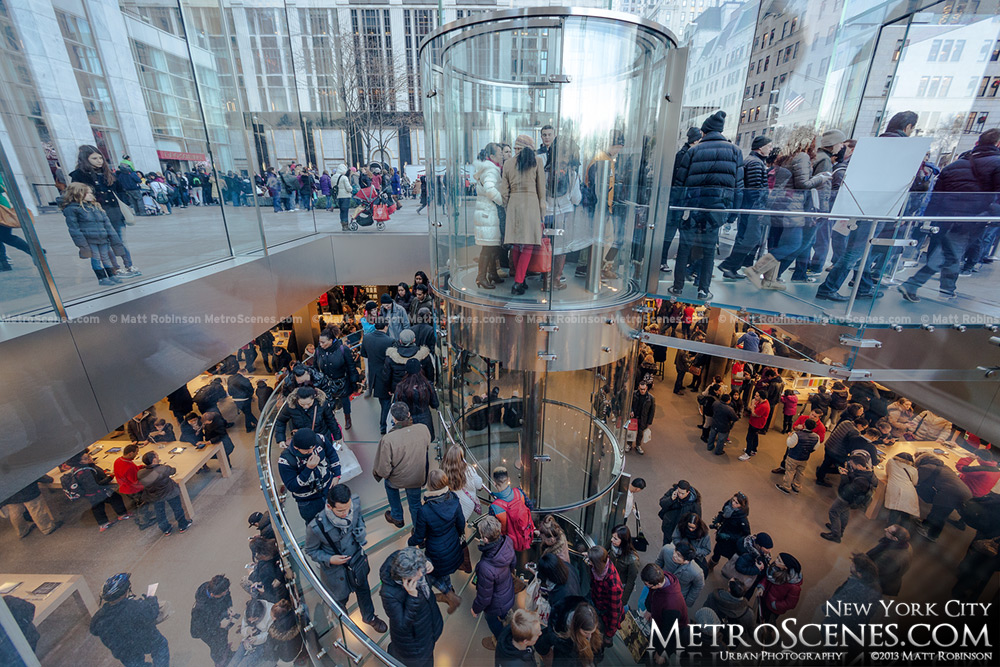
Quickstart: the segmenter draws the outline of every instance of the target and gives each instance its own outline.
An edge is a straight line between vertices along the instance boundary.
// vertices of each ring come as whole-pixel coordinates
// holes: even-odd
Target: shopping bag
[[[373,209],[373,219],[376,221],[386,221],[389,219],[389,215],[388,206],[381,204],[377,204],[372,207]]]
[[[342,442],[334,442],[334,447],[337,451],[340,460],[341,472],[340,483],[344,483],[356,477],[361,474],[362,470],[361,466],[355,454]]]
[[[135,225],[136,221],[136,216],[132,209],[119,198],[116,193],[115,197],[118,202],[125,224],[129,226]]]
[[[13,209],[0,205],[0,226],[16,229],[21,227],[20,221]]]
[[[546,273],[551,271],[552,259],[552,255],[551,240],[543,237],[541,246],[535,246],[531,249],[532,254],[527,271],[533,272]]]
[[[638,418],[631,418],[628,424],[627,430],[632,431],[638,431]]]

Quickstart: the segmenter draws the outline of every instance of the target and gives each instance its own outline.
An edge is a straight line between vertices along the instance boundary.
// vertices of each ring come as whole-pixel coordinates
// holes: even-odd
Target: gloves
[[[92,253],[89,247],[79,247],[79,257],[82,259],[88,259],[92,258]]]

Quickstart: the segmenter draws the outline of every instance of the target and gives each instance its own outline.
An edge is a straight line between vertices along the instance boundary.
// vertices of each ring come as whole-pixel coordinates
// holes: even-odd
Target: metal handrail
[[[256,434],[255,444],[258,472],[268,509],[278,520],[272,524],[286,546],[291,557],[296,560],[309,583],[329,608],[335,612],[342,627],[348,630],[371,654],[376,656],[383,664],[395,667],[406,667],[370,638],[351,618],[347,611],[340,607],[327,590],[320,577],[313,569],[294,536],[287,529],[287,520],[276,491],[276,485],[270,467],[274,422],[273,418],[266,428]],[[265,421],[273,410],[276,403],[283,400],[276,391],[269,399],[261,413],[259,421]],[[262,448],[261,444],[262,435],[266,438]]]
[[[840,215],[828,212],[810,212],[774,209],[760,209],[730,208],[718,209],[677,205],[669,205],[668,210],[675,212],[691,211],[698,212],[708,212],[732,214],[775,215],[786,217],[821,218],[833,220],[862,220],[880,222],[926,222],[930,223],[973,222],[989,223],[994,222],[1000,222],[1000,217],[974,216],[963,217],[957,216],[937,217],[899,215],[895,216],[857,215]]]

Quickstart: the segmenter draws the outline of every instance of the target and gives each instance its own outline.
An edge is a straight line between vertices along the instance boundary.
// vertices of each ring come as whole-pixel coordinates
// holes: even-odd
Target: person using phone
[[[407,547],[390,555],[380,568],[381,587],[380,594],[384,609],[389,619],[390,643],[388,649],[390,655],[409,667],[432,667],[434,663],[434,647],[442,632],[443,622],[441,613],[426,576],[433,571],[433,567],[421,550],[415,547]]]
[[[290,444],[280,456],[278,468],[283,483],[296,501],[301,516],[307,524],[325,508],[327,490],[339,480],[341,473],[339,457],[329,438],[321,436],[309,428],[301,428],[294,433]]]

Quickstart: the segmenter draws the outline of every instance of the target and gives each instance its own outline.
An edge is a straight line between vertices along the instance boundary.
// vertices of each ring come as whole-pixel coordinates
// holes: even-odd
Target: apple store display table
[[[79,575],[39,574],[0,574],[0,591],[5,595],[11,595],[32,603],[35,607],[34,624],[38,625],[44,620],[60,605],[76,593],[91,616],[98,610],[98,604],[96,600],[83,577]]]

